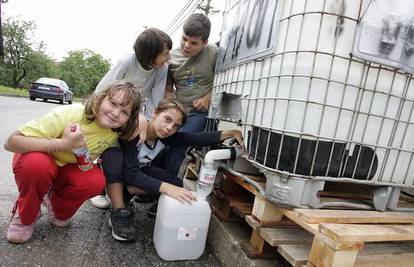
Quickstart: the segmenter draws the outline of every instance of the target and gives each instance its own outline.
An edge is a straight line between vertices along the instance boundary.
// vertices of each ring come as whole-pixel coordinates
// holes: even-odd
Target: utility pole
[[[3,38],[2,28],[1,11],[1,7],[3,0],[0,0],[0,58],[3,58],[4,57],[4,53]]]
[[[198,9],[202,10],[206,16],[209,16],[210,13],[216,13],[220,11],[215,9],[210,5],[211,1],[212,0],[207,0],[207,2],[204,6],[200,4],[198,5]]]

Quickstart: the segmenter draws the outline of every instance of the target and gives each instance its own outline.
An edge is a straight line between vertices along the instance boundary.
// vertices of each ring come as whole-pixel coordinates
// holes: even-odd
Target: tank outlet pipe
[[[215,160],[222,160],[227,159],[234,160],[237,158],[236,157],[240,156],[242,151],[241,148],[240,148],[233,146],[228,149],[223,149],[211,150],[207,152],[204,158],[204,162],[206,165],[209,164],[213,164]]]
[[[197,184],[197,197],[204,198],[211,193],[213,189],[213,185],[217,174],[218,167],[220,164],[219,160],[230,159],[234,160],[237,156],[241,155],[242,149],[234,146],[226,149],[211,150],[205,154],[204,161],[200,167],[199,178]]]

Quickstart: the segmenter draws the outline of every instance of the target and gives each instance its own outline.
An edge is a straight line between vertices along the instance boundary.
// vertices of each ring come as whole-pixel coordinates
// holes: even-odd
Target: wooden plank
[[[308,223],[343,223],[347,224],[352,223],[414,223],[414,212],[381,212],[377,211],[355,210],[333,210],[311,209],[294,209],[294,214],[303,220]]]
[[[304,230],[300,228],[263,228],[263,226],[260,230],[260,235],[272,246],[277,246],[283,244],[308,244],[312,243],[313,235]]]
[[[344,242],[363,241],[367,242],[384,241],[403,241],[414,240],[414,225],[411,224],[407,225],[375,225],[353,224],[329,224],[321,223],[320,226],[320,232],[324,234],[333,240],[339,243]]]
[[[274,226],[281,227],[293,227],[297,228],[297,224],[287,218],[283,218],[282,221],[281,221],[276,224],[266,224],[264,225],[259,221],[252,215],[247,215],[246,214],[245,219],[249,226],[256,230],[260,228],[261,227],[276,227]]]
[[[254,218],[255,217],[251,215],[247,215],[246,217],[245,215],[245,219],[249,226],[252,227],[253,230],[257,230],[262,226],[258,220]]]
[[[319,224],[310,224],[306,222],[300,218],[292,211],[287,209],[279,208],[280,212],[285,216],[299,225],[306,230],[314,235],[318,233],[319,231]]]
[[[230,179],[244,188],[254,195],[259,194],[256,189],[255,187],[248,183],[243,181],[241,178],[230,173],[225,171],[224,173],[222,174],[226,176],[224,177]],[[265,178],[263,177],[251,175],[245,175],[249,178],[253,180],[259,184],[264,187],[265,182]]]
[[[339,267],[353,267],[358,253],[358,249],[341,251],[343,250],[337,250],[333,248],[326,243],[317,235],[314,238],[309,256],[309,260],[308,262],[309,266]]]
[[[409,253],[405,254],[400,254],[394,255],[390,254],[386,255],[376,255],[362,256],[358,256],[355,263],[354,267],[389,267],[393,266],[404,267],[410,267],[414,266],[414,253]]]
[[[278,207],[269,201],[258,195],[255,198],[252,213],[262,224],[276,224],[282,220],[283,214]]]
[[[305,244],[303,245],[282,245],[278,246],[278,251],[292,266],[297,267],[301,267],[302,265],[306,265],[309,255],[311,249],[311,245],[307,245]]]
[[[241,217],[241,218],[245,218],[246,215],[251,215],[253,206],[253,203],[249,203],[237,202],[233,204],[233,209],[234,213]]]
[[[254,259],[255,258],[275,258],[276,256],[276,249],[267,244],[265,245],[267,246],[263,253],[259,253],[258,250],[249,242],[240,242],[241,247],[244,252],[245,252],[247,257]]]
[[[250,258],[254,258],[261,257],[259,258],[267,257],[265,258],[271,257],[275,257],[277,249],[271,246],[261,237],[259,232],[255,230],[252,230],[252,233],[249,242],[244,242],[240,245],[242,245],[242,249],[246,252],[246,255]]]
[[[225,195],[234,196],[248,195],[252,197],[252,201],[255,195],[251,193],[238,183],[235,182],[234,179],[229,178],[228,172],[224,170],[222,171],[224,172],[219,172],[221,176],[221,187],[220,185],[221,190]]]
[[[384,243],[386,244],[380,243],[366,243],[364,249],[360,251],[359,250],[358,256],[381,255],[389,255],[391,254],[396,255],[400,254],[413,253],[414,251],[414,244],[406,243]]]

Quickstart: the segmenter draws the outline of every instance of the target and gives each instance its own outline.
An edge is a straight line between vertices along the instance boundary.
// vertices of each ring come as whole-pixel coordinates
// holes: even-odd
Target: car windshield
[[[47,84],[57,86],[59,87],[63,85],[61,84],[64,83],[62,80],[49,78],[41,78],[37,80],[36,83]]]

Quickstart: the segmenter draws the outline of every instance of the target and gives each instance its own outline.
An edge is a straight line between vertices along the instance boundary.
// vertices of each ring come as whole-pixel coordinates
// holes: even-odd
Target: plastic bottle
[[[218,168],[218,166],[212,163],[203,163],[200,169],[199,178],[197,182],[197,187],[196,191],[197,195],[197,198],[204,199],[212,192]]]
[[[85,146],[81,146],[83,147],[80,147],[72,149],[72,152],[75,154],[76,160],[78,164],[79,169],[83,171],[87,171],[93,168],[93,163],[90,157],[90,154],[88,148]],[[72,133],[76,131],[76,126],[72,126],[71,129]]]

